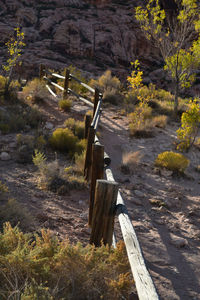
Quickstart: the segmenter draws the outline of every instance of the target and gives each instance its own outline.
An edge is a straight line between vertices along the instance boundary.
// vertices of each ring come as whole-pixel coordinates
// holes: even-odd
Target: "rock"
[[[160,219],[155,219],[154,222],[159,225],[164,225],[165,224],[165,220],[162,218],[158,218]]]
[[[132,202],[130,203],[134,203],[135,205],[142,206],[142,203],[140,199],[132,197],[131,197],[128,199]]]
[[[17,143],[16,142],[12,142],[10,143],[9,144],[9,148],[13,148],[11,149],[16,148],[17,148]]]
[[[172,176],[173,173],[174,172],[166,169],[161,169],[160,171],[161,175],[165,177],[169,177]]]
[[[146,195],[144,193],[138,190],[134,190],[135,195],[139,197],[144,197]]]
[[[176,247],[177,248],[181,248],[186,246],[187,244],[188,246],[188,243],[186,239],[179,237],[173,234],[171,234],[171,238],[170,243]]]
[[[10,157],[9,153],[5,152],[2,152],[0,156],[0,158],[2,161],[6,161],[11,159],[11,155]]]
[[[45,127],[46,129],[51,130],[53,129],[54,125],[52,123],[48,122],[46,122]]]

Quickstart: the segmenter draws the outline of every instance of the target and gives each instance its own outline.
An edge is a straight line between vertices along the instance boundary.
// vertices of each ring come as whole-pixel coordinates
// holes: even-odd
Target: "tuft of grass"
[[[152,123],[152,127],[165,128],[167,124],[168,118],[166,115],[159,115],[154,117],[153,116],[151,123]]]
[[[178,153],[171,151],[166,151],[159,154],[158,155],[155,161],[155,166],[162,167],[160,168],[165,168],[174,172],[175,173],[183,173],[188,166],[190,162],[183,154]]]
[[[72,101],[68,99],[62,99],[64,100],[60,100],[58,104],[60,109],[61,109],[66,112],[69,112],[71,109],[72,105]]]
[[[18,226],[25,231],[27,231],[33,228],[34,224],[34,219],[33,217],[24,206],[23,206],[15,199],[11,198],[7,200],[5,204],[1,206],[0,213],[0,228],[2,228],[4,222],[10,222],[12,226],[20,225]]]
[[[121,171],[126,174],[132,173],[135,169],[137,169],[139,164],[141,160],[143,155],[142,154],[140,151],[137,151],[133,152],[129,152],[123,153],[122,158]]]

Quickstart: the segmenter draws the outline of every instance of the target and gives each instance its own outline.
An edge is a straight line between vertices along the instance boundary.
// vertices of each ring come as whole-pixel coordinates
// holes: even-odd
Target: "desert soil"
[[[174,177],[172,173],[164,170],[160,171],[154,167],[154,161],[158,153],[167,150],[174,150],[173,144],[176,137],[175,132],[179,125],[172,122],[164,129],[155,128],[153,137],[146,139],[129,138],[127,118],[119,113],[117,108],[104,107],[99,127],[100,140],[112,160],[111,166],[115,179],[119,183],[123,198],[127,207],[144,255],[146,264],[150,272],[161,299],[176,300],[200,299],[200,209],[199,205],[200,199],[200,174],[194,168],[200,164],[200,149],[194,147],[187,155],[191,162],[185,176]],[[0,160],[1,175],[0,180],[7,184],[11,195],[27,209],[34,218],[34,228],[48,228],[60,238],[67,238],[72,242],[82,241],[85,245],[89,242],[90,230],[87,225],[89,189],[78,191],[71,191],[66,195],[58,195],[52,192],[39,189],[37,185],[37,171],[33,164],[22,164],[17,162],[15,158],[15,150],[16,134],[1,135],[0,140],[1,152],[6,150],[12,158],[7,161]],[[68,117],[73,117],[81,120],[88,109],[84,104],[75,101],[70,113],[64,113],[59,110],[55,101],[50,99],[40,108],[52,124],[54,129],[62,125]],[[120,167],[124,153],[138,151],[142,156],[140,162],[131,169],[129,174],[123,174]],[[64,155],[57,153],[58,162],[63,166],[69,163]]]

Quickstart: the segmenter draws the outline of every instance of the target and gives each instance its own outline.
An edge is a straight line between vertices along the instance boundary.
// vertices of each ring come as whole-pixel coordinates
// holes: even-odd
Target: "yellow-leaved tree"
[[[9,87],[12,80],[13,70],[19,60],[19,59],[21,55],[22,49],[25,45],[24,40],[24,32],[21,31],[19,27],[18,27],[14,29],[15,33],[13,38],[12,36],[5,45],[6,45],[8,54],[8,57],[5,65],[3,65],[3,68],[6,73],[5,93],[6,96],[8,93]]]
[[[164,69],[168,71],[174,83],[174,113],[177,114],[178,104],[178,98],[181,88],[186,87],[190,87],[195,80],[197,71],[200,65],[200,6],[197,0],[175,0],[176,8],[177,9],[169,10],[162,9],[159,0],[148,0],[146,7],[142,7],[140,6],[136,7],[136,19],[139,21],[141,28],[144,32],[147,38],[153,42],[155,46],[159,48],[165,63]]]

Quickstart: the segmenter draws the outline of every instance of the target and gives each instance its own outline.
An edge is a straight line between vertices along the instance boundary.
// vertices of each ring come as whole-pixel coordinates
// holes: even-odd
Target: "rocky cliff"
[[[5,61],[6,55],[4,44],[8,38],[13,32],[13,28],[20,24],[25,34],[26,46],[23,52],[22,59],[25,72],[27,76],[37,74],[38,70],[38,65],[42,63],[56,69],[64,67],[69,64],[73,64],[82,69],[95,75],[101,74],[105,70],[109,68],[121,78],[125,78],[129,72],[130,62],[137,58],[142,60],[147,72],[156,70],[161,67],[162,62],[159,57],[158,51],[150,46],[140,31],[134,17],[134,6],[141,1],[127,0],[109,1],[101,0],[97,1],[69,0],[44,0],[40,1],[28,0],[0,0],[0,34],[1,38],[0,59],[1,64]]]
[[[6,53],[4,44],[13,32],[13,28],[20,24],[25,34],[25,39],[26,45],[22,57],[23,65],[17,69],[28,77],[38,74],[38,66],[42,63],[52,68],[57,69],[63,68],[72,63],[86,72],[91,73],[93,77],[102,73],[107,69],[111,69],[113,73],[123,79],[130,73],[130,62],[136,59],[140,60],[145,71],[145,79],[147,83],[152,81],[162,86],[166,77],[162,70],[163,63],[159,55],[159,51],[151,46],[145,38],[140,30],[138,25],[134,18],[134,7],[144,2],[140,0],[45,0],[39,1],[31,0],[0,0],[0,64],[6,60]]]

